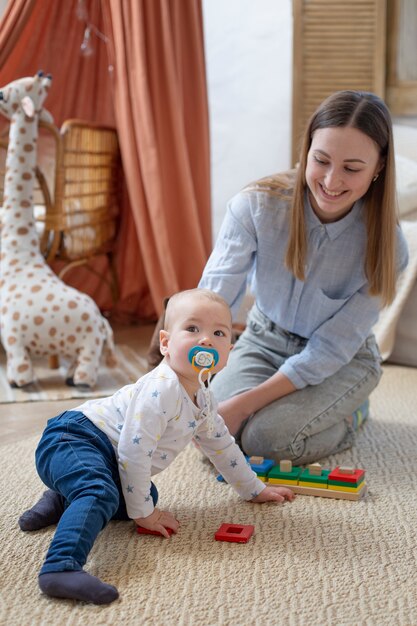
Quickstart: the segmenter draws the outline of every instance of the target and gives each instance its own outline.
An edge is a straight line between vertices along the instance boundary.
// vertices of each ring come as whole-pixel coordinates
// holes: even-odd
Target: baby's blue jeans
[[[119,477],[117,460],[113,447],[107,436],[79,411],[67,411],[49,420],[36,451],[36,465],[40,478],[51,489],[61,494],[65,499],[66,507],[57,527],[40,574],[51,572],[82,569],[97,536],[111,519],[128,520],[126,508]],[[151,482],[151,495],[155,505],[159,496],[155,485]]]
[[[352,360],[333,375],[317,385],[305,387],[266,406],[248,418],[236,435],[237,441],[247,455],[260,455],[278,461],[288,459],[299,465],[315,461],[348,448],[352,445],[355,434],[348,419],[366,400],[379,381],[382,373],[380,356],[374,336],[370,335],[366,340]],[[289,357],[302,351],[308,340],[279,328],[254,305],[249,314],[246,328],[231,352],[226,368],[214,377],[212,387],[216,400],[220,402],[257,386],[272,376]]]

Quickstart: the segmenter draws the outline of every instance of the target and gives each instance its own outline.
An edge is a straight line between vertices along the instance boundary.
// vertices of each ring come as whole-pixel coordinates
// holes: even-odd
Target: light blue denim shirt
[[[282,329],[308,339],[306,346],[301,353],[288,358],[280,369],[298,389],[321,382],[351,360],[370,333],[378,317],[381,306],[380,298],[368,295],[368,283],[364,269],[367,236],[361,201],[357,202],[347,216],[336,222],[323,225],[313,211],[306,195],[305,210],[308,244],[308,251],[305,282],[298,280],[285,267],[285,257],[289,231],[289,204],[275,195],[257,191],[242,191],[228,203],[226,215],[213,251],[204,270],[199,286],[220,293],[230,305],[234,315],[238,311],[248,283],[261,312]],[[407,243],[398,226],[397,263],[399,273],[404,269],[408,261]]]

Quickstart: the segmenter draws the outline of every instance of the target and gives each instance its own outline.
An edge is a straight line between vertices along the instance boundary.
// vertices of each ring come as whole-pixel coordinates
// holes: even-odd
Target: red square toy
[[[243,543],[247,543],[254,532],[255,527],[252,525],[244,525],[224,523],[220,527],[214,536],[217,541],[222,541]]]

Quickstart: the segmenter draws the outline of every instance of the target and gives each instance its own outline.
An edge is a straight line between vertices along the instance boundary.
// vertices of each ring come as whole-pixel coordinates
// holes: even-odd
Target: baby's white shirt
[[[215,400],[211,393],[211,404],[215,412],[214,431],[210,437],[208,432],[207,419],[204,414],[205,402],[203,390],[199,389],[195,405],[188,395],[174,371],[163,361],[159,366],[139,379],[136,383],[125,386],[110,397],[89,400],[75,409],[80,411],[108,436],[115,450],[123,492],[129,517],[133,519],[150,515],[155,508],[150,494],[151,478],[169,466],[190,441],[194,440],[203,453],[211,460],[217,469],[243,499],[249,500],[259,494],[265,487],[250,467],[242,452],[229,432],[222,418],[217,414]]]

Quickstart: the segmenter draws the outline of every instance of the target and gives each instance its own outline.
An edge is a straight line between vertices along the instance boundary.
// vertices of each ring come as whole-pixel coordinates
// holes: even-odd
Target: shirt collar
[[[309,233],[315,228],[319,226],[323,227],[325,229],[326,233],[330,240],[334,240],[338,237],[353,224],[361,219],[361,215],[363,207],[363,198],[359,199],[353,206],[350,212],[341,219],[335,222],[323,224],[314,212],[311,205],[308,192],[306,188],[305,195],[305,215],[307,228]]]

